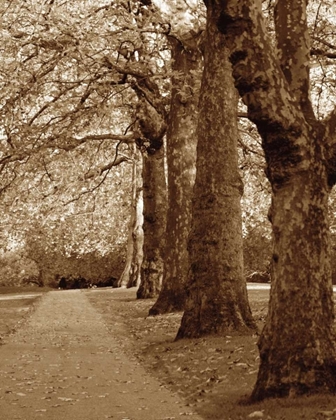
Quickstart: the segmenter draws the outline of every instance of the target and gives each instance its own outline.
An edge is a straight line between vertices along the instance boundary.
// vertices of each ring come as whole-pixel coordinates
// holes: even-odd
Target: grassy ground
[[[258,336],[238,336],[230,335],[222,337],[174,341],[182,314],[172,314],[154,317],[147,317],[148,311],[155,301],[147,300],[135,300],[135,290],[110,289],[109,293],[98,290],[88,294],[91,303],[101,312],[107,323],[124,325],[125,336],[123,338],[126,350],[133,353],[147,369],[164,384],[184,397],[190,406],[197,411],[207,420],[238,420],[256,418],[283,420],[311,419],[336,419],[336,397],[328,396],[317,396],[282,400],[276,399],[251,405],[246,402],[256,380],[259,361],[257,346]],[[265,291],[249,291],[252,311],[261,329],[267,312],[269,292]]]
[[[96,289],[85,292],[92,304],[103,316],[107,325],[120,324],[120,340],[126,352],[133,354],[145,368],[165,385],[182,396],[190,406],[208,420],[240,420],[252,418],[261,418],[269,420],[326,419],[336,419],[336,397],[328,396],[319,396],[282,400],[276,399],[252,405],[246,403],[256,380],[259,361],[257,346],[258,335],[241,337],[242,336],[229,335],[222,337],[174,341],[181,317],[179,313],[147,318],[148,311],[155,301],[149,300],[136,300],[134,289]],[[20,325],[29,311],[33,310],[37,298],[4,301],[0,301],[0,335],[7,334]],[[252,311],[261,329],[267,312],[268,291],[249,291]],[[40,292],[41,288],[34,290]]]
[[[34,306],[40,298],[40,296],[28,297],[30,295],[38,293],[44,293],[51,289],[46,288],[30,287],[29,286],[21,288],[14,287],[0,286],[0,344],[3,337],[13,332],[21,326],[27,316],[34,308]],[[27,298],[4,300],[1,299],[1,297],[10,294],[28,295]]]
[[[0,284],[0,295],[5,294],[9,294],[13,293],[17,294],[34,293],[44,293],[52,289],[48,287],[27,286],[22,287],[10,286],[1,286]]]

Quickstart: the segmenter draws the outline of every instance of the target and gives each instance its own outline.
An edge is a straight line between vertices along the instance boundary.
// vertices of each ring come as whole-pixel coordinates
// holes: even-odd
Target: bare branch
[[[312,36],[312,39],[322,44],[331,49],[336,50],[336,46],[335,45],[328,42],[321,38],[316,36]]]
[[[108,140],[119,141],[125,144],[129,144],[134,142],[134,136],[133,134],[123,135],[118,135],[111,133],[107,133],[103,134],[92,134],[79,138],[73,138],[73,140],[75,140],[81,143],[92,140]]]
[[[102,175],[105,171],[109,171],[112,167],[117,166],[123,162],[133,162],[133,159],[129,157],[124,155],[120,155],[113,161],[94,170],[89,171],[84,177],[85,180],[98,176]]]
[[[9,154],[5,156],[0,159],[0,165],[5,165],[9,163],[23,160],[29,156],[37,154],[47,149],[60,149],[66,151],[70,151],[75,149],[83,144],[88,141],[97,140],[97,141],[106,140],[117,141],[123,144],[130,144],[135,142],[135,138],[133,134],[123,135],[118,135],[111,133],[106,133],[102,134],[91,134],[79,138],[71,137],[64,139],[59,139],[51,138],[46,142],[35,148],[31,149],[16,149],[15,153]]]
[[[320,56],[325,57],[331,59],[336,59],[336,53],[331,53],[318,48],[312,48],[310,52],[311,55],[314,56]]]

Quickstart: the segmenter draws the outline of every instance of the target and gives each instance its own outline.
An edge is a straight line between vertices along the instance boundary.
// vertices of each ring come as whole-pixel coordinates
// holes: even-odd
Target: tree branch
[[[301,106],[307,118],[314,120],[315,117],[309,94],[310,89],[309,70],[310,48],[310,38],[308,32],[306,4],[308,0],[282,0],[276,2],[274,14],[275,16],[275,29],[280,65],[283,73],[290,87],[293,96]]]
[[[135,142],[135,138],[133,134],[122,135],[118,135],[111,133],[106,133],[102,134],[90,134],[79,138],[71,137],[64,139],[59,139],[51,138],[46,142],[35,148],[31,149],[16,149],[14,153],[3,156],[0,160],[0,165],[5,165],[14,162],[23,160],[29,156],[34,155],[47,149],[60,149],[65,151],[69,151],[73,150],[88,141],[97,140],[97,141],[106,140],[118,141],[119,143],[130,144]]]
[[[312,36],[312,38],[313,40],[318,42],[322,44],[331,49],[336,50],[336,46],[335,45],[328,42],[321,38],[316,36]]]
[[[314,56],[320,56],[325,57],[331,59],[336,59],[336,53],[331,53],[318,48],[312,48],[310,52],[311,55]]]
[[[123,162],[133,162],[133,159],[127,156],[123,155],[119,155],[118,157],[111,162],[107,164],[101,166],[94,170],[89,171],[86,175],[85,173],[84,179],[87,180],[96,176],[101,176],[104,172],[109,171],[112,167],[117,166]]]
[[[230,57],[236,86],[244,102],[248,108],[248,116],[263,132],[263,125],[267,123],[275,126],[298,127],[302,124],[303,117],[291,92],[290,87],[281,69],[275,50],[270,41],[264,23],[261,7],[257,6],[253,0],[248,0],[241,4],[231,0],[221,2],[218,23],[218,29],[225,37],[230,53]],[[246,13],[245,8],[249,8],[249,13]]]
[[[296,97],[292,93],[291,88],[283,73],[274,47],[268,35],[261,7],[261,2],[250,0],[239,2],[232,0],[221,0],[218,6],[213,6],[218,29],[225,37],[224,41],[230,51],[230,58],[235,84],[248,110],[248,118],[255,123],[262,138],[267,165],[267,175],[274,189],[283,184],[295,166],[297,171],[303,171],[309,166],[309,151],[302,140],[303,137],[308,137],[309,126]]]

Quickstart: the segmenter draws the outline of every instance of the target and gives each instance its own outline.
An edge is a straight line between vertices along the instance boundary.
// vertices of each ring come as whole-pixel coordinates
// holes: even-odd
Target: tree
[[[256,125],[261,136],[267,164],[267,175],[272,187],[272,202],[269,214],[272,225],[273,239],[272,265],[271,269],[272,283],[269,311],[265,327],[258,343],[261,360],[257,382],[252,395],[253,399],[331,391],[336,393],[336,358],[333,303],[331,281],[328,215],[328,196],[336,180],[336,108],[320,121],[315,115],[310,94],[310,65],[311,61],[310,38],[307,21],[307,2],[303,0],[277,2],[275,9],[275,24],[277,53],[266,31],[260,3],[249,0],[243,3],[230,1],[207,2],[218,10],[218,27],[224,37],[229,49],[236,87],[248,109],[248,116]]]
[[[2,92],[4,137],[1,143],[3,153],[0,162],[8,173],[8,178],[4,183],[4,189],[13,181],[13,167],[21,165],[22,160],[49,148],[57,153],[61,150],[87,149],[90,154],[94,143],[98,149],[91,154],[93,168],[83,179],[95,186],[77,194],[78,199],[87,195],[104,183],[112,167],[117,163],[127,160],[127,156],[111,153],[115,146],[117,152],[127,144],[136,140],[141,148],[148,140],[154,142],[144,149],[149,157],[159,150],[155,157],[146,160],[147,169],[145,174],[153,174],[150,166],[160,168],[160,175],[150,180],[162,184],[165,178],[163,162],[163,138],[165,130],[164,115],[161,133],[151,132],[150,120],[155,112],[155,99],[151,104],[152,88],[157,89],[165,75],[156,73],[158,57],[156,49],[146,47],[146,43],[152,45],[163,30],[159,24],[151,22],[152,14],[144,2],[106,4],[102,2],[57,3],[16,5],[9,1],[4,7],[5,20],[8,30],[2,32],[6,53],[2,68],[5,75]],[[165,221],[160,214],[165,212],[155,209],[156,215],[153,220],[149,200],[160,201],[155,195],[155,183],[145,182],[148,193],[145,197],[145,207],[147,240],[145,250],[151,249],[156,254],[157,241],[150,244],[152,236],[158,235],[160,242],[163,237],[161,230],[156,227],[160,221],[164,227]],[[103,152],[106,164],[94,164],[94,158]],[[153,273],[152,262],[147,260],[147,253],[143,263],[149,265],[144,273]],[[18,76],[9,84],[10,67],[15,68]],[[140,118],[134,123],[135,110]],[[131,132],[137,126],[137,134]],[[164,263],[157,263],[158,268]],[[160,163],[157,157],[160,153]]]
[[[211,2],[207,7],[207,23],[204,44],[204,69],[200,95],[199,118],[197,133],[198,142],[197,147],[196,177],[192,209],[192,220],[188,246],[190,259],[190,266],[187,284],[187,301],[177,338],[192,337],[213,334],[223,334],[233,331],[250,333],[255,327],[248,301],[243,269],[242,224],[240,203],[243,187],[238,168],[237,133],[237,122],[238,96],[234,87],[225,39],[215,26],[219,17],[217,8]]]
[[[124,83],[128,83],[136,95],[137,99],[134,108],[134,121],[132,125],[136,143],[143,154],[142,176],[143,180],[143,208],[144,220],[143,257],[141,269],[141,280],[137,294],[137,298],[149,298],[156,297],[160,291],[163,273],[164,231],[166,222],[167,196],[164,154],[164,138],[167,126],[167,92],[164,81],[167,77],[165,61],[169,55],[164,52],[166,48],[164,40],[166,31],[165,27],[160,20],[151,1],[138,1],[128,6],[128,23],[129,29],[133,29],[123,41],[122,45],[127,47],[115,61],[105,57],[108,68],[124,76]]]
[[[144,220],[143,229],[144,233],[143,250],[143,259],[141,267],[141,281],[137,293],[137,298],[150,298],[157,297],[161,288],[163,272],[164,249],[165,243],[164,232],[166,223],[167,203],[167,192],[164,161],[164,137],[166,130],[166,113],[159,94],[159,89],[154,83],[147,91],[147,96],[155,96],[149,102],[148,99],[140,99],[140,105],[137,116],[139,127],[139,136],[136,143],[143,149],[143,168],[142,172],[143,184],[143,206]],[[156,107],[151,104],[158,103]]]
[[[126,260],[123,272],[118,281],[118,286],[123,287],[139,287],[141,280],[141,268],[143,257],[143,207],[142,186],[138,184],[142,183],[142,178],[139,174],[140,168],[140,153],[134,143],[133,148],[132,182],[132,188],[131,211],[128,236]]]
[[[239,165],[244,185],[244,193],[241,202],[242,209],[243,227],[244,263],[244,270],[248,280],[255,272],[257,277],[261,275],[264,276],[264,281],[269,280],[269,266],[271,258],[271,226],[267,217],[271,192],[270,185],[265,175],[265,161],[260,137],[255,126],[246,118],[245,113],[240,113],[239,126],[238,148],[239,156]]]
[[[166,238],[163,279],[162,289],[156,302],[149,312],[150,315],[154,315],[183,310],[185,306],[188,265],[187,239],[189,234],[191,217],[191,204],[195,173],[196,149],[196,138],[195,134],[198,111],[199,85],[202,64],[202,56],[198,44],[199,34],[187,33],[182,40],[171,36],[172,68],[174,74],[172,78],[171,106],[169,116],[169,124],[167,132],[167,161],[168,183],[168,208],[165,238]]]
[[[91,155],[81,153],[78,147],[74,152],[45,153],[30,157],[29,163],[16,168],[16,179],[1,196],[0,204],[3,215],[0,225],[2,236],[2,246],[12,243],[17,244],[15,250],[17,257],[15,264],[19,265],[23,255],[35,261],[40,271],[42,281],[48,285],[53,282],[56,274],[65,275],[80,275],[92,280],[101,280],[120,275],[120,261],[124,253],[129,207],[130,184],[128,164],[111,168],[101,186],[96,178],[91,180],[91,174],[99,172],[100,165],[93,169],[91,165]],[[105,153],[101,156],[95,155],[95,159],[99,161]],[[5,232],[11,233],[5,238]]]

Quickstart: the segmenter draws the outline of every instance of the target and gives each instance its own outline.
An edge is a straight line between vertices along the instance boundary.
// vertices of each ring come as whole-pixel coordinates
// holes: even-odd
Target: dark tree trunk
[[[167,134],[168,201],[168,207],[166,231],[166,241],[162,289],[156,302],[149,312],[150,315],[154,315],[184,310],[186,295],[186,283],[188,268],[187,238],[190,230],[192,194],[195,176],[196,154],[196,124],[198,112],[198,101],[202,62],[202,57],[197,45],[195,37],[185,45],[180,41],[173,39],[171,41],[173,69],[177,73],[172,82],[173,87]]]
[[[237,87],[248,109],[249,118],[256,124],[261,135],[267,163],[267,175],[272,187],[272,204],[269,215],[272,224],[274,245],[271,272],[271,295],[267,320],[259,342],[261,360],[258,377],[252,396],[255,401],[269,397],[281,397],[322,392],[336,392],[336,358],[333,301],[329,250],[328,195],[335,180],[335,119],[336,111],[324,122],[318,121],[315,117],[309,95],[309,34],[306,19],[306,1],[298,0],[277,2],[275,23],[278,46],[278,56],[266,33],[261,8],[251,0],[244,1],[244,5],[233,1],[222,2],[221,17],[217,24],[226,37]]]
[[[272,268],[272,287],[268,318],[259,343],[261,363],[257,382],[252,397],[258,399],[269,397],[286,396],[326,390],[336,391],[335,335],[332,326],[334,322],[333,301],[329,255],[329,234],[327,210],[328,192],[327,178],[323,165],[317,163],[321,159],[317,159],[314,171],[308,171],[293,175],[283,187],[276,189],[273,193],[271,216],[274,241]]]
[[[137,292],[137,298],[141,299],[157,297],[161,288],[163,272],[163,262],[165,241],[164,236],[166,223],[167,205],[167,191],[164,156],[164,138],[166,130],[166,114],[157,85],[149,80],[143,80],[138,82],[141,88],[138,93],[139,97],[139,101],[136,114],[137,118],[137,123],[136,130],[138,134],[136,142],[143,152],[142,172],[143,184],[143,213],[144,219],[143,230],[144,234],[143,251],[143,259],[141,269],[141,280],[139,288]],[[146,97],[143,94],[143,89],[147,91]],[[148,101],[145,97],[152,98]]]
[[[144,154],[143,161],[143,191],[144,213],[144,223],[143,227],[144,233],[144,257],[141,269],[141,281],[140,286],[137,292],[137,298],[150,298],[157,297],[161,288],[163,273],[163,268],[164,238],[166,219],[167,192],[166,187],[164,164],[164,148],[162,147],[151,154]]]
[[[223,37],[218,31],[216,25],[218,17],[214,8],[209,5],[206,33],[204,44],[205,57],[200,99],[199,123],[197,133],[198,137],[196,175],[192,213],[192,226],[189,240],[190,268],[188,276],[188,296],[185,310],[177,338],[196,337],[213,334],[223,334],[235,331],[250,333],[255,327],[248,301],[243,269],[242,225],[240,202],[243,189],[242,182],[238,170],[237,133],[237,93],[234,87],[228,56]]]

